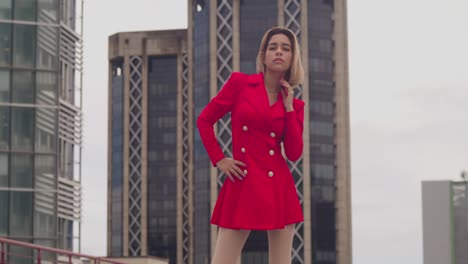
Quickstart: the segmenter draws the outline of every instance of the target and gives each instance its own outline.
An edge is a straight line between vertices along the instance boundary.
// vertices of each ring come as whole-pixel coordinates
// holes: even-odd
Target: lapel
[[[246,88],[247,93],[245,97],[246,101],[255,109],[259,112],[264,113],[269,112],[270,108],[268,97],[264,84],[263,73],[257,73],[259,74],[254,74],[247,77],[247,81],[246,83],[248,87]]]
[[[282,96],[280,93],[278,96],[278,102],[270,106],[268,96],[264,84],[263,73],[260,73],[247,76],[246,85],[248,86],[246,90],[247,93],[244,96],[247,103],[258,113],[265,117],[265,121],[271,123],[273,119],[280,118],[284,118],[285,110],[282,101]]]

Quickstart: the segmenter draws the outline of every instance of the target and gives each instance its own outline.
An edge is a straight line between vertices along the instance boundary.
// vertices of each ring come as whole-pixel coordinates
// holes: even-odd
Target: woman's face
[[[270,71],[282,73],[286,73],[289,69],[291,64],[292,56],[292,48],[291,43],[289,39],[286,35],[280,33],[280,34],[273,35],[267,45],[265,53],[264,63],[267,71]]]

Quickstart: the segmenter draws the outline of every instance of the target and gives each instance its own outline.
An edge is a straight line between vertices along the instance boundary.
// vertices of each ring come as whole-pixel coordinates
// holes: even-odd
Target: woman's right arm
[[[197,119],[197,125],[203,143],[213,165],[216,166],[217,162],[221,160],[225,157],[219,145],[215,136],[213,127],[215,123],[227,113],[231,112],[237,98],[237,93],[238,85],[236,85],[238,73],[232,73],[230,77],[218,94],[212,99],[202,111]]]

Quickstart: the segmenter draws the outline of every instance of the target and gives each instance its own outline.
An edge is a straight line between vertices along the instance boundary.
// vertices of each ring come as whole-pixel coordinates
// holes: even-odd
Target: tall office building
[[[27,242],[48,246],[74,250],[79,250],[80,242],[81,190],[80,184],[81,148],[81,121],[82,23],[82,1],[78,0],[1,0],[0,5],[0,213],[0,236],[16,239]],[[21,263],[12,258],[10,263]],[[28,254],[28,252],[16,252],[20,254]]]
[[[193,90],[194,117],[198,116],[202,109],[224,84],[233,71],[255,74],[255,60],[263,34],[271,27],[277,25],[289,28],[298,35],[306,74],[305,82],[298,90],[296,97],[305,101],[304,153],[302,158],[290,165],[304,212],[305,222],[297,225],[293,247],[293,263],[304,263],[323,264],[334,263],[343,264],[352,262],[351,232],[351,220],[349,116],[347,36],[347,0],[341,0],[189,0],[188,39],[188,63],[192,73],[188,86]],[[194,239],[193,249],[194,263],[206,263],[214,249],[217,228],[208,223],[224,176],[211,166],[200,138],[196,136],[194,140],[194,157],[193,172],[194,196],[193,205],[195,209],[193,231]],[[242,263],[267,263],[268,253],[267,239],[264,232],[252,233],[244,248]],[[229,118],[225,118],[218,125],[217,134],[221,147],[226,154],[231,155],[231,134]]]
[[[302,0],[272,0],[188,0],[188,30],[122,33],[111,36],[109,42],[109,158],[108,254],[112,256],[141,256],[150,255],[170,258],[171,263],[205,264],[210,262],[216,239],[217,228],[208,222],[224,177],[211,164],[193,122],[204,107],[223,85],[234,70],[255,74],[255,59],[264,31],[275,25],[288,27],[299,36],[306,75],[305,82],[295,95],[306,102],[303,157],[290,165],[304,212],[305,222],[297,224],[293,246],[293,263],[336,264],[352,264],[351,243],[351,215],[347,40],[346,0]],[[253,232],[244,248],[241,263],[268,263],[268,250],[266,232]],[[221,146],[226,155],[231,155],[230,120],[226,118],[218,122],[217,135]]]
[[[192,214],[189,207],[191,196],[188,192],[189,184],[190,162],[189,139],[193,132],[188,94],[188,72],[186,46],[187,30],[182,30],[119,33],[109,37],[109,134],[108,171],[109,175],[108,190],[108,255],[115,257],[155,256],[169,258],[172,263],[187,263],[188,253],[188,232]]]
[[[423,248],[424,264],[448,263],[459,264],[468,264],[468,251],[466,250],[468,243],[468,182],[439,181],[422,181],[422,205],[423,237]]]

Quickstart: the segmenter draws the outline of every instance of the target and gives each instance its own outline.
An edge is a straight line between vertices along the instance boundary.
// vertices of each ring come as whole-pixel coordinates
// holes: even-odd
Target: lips
[[[280,58],[277,58],[272,61],[274,62],[279,62],[283,63],[284,61],[284,60]]]

